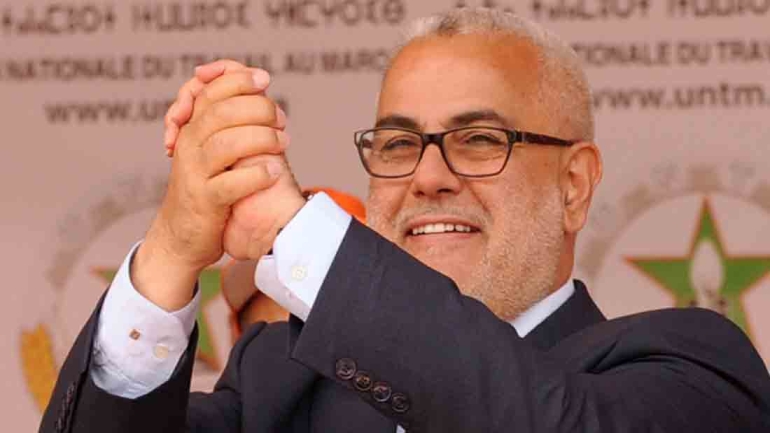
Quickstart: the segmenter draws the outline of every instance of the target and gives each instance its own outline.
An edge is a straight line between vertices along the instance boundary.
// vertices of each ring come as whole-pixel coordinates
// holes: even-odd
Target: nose
[[[412,186],[412,191],[414,195],[431,197],[435,198],[445,195],[458,193],[462,186],[462,182],[456,174],[452,173],[443,157],[439,148],[437,145],[429,145],[424,151],[424,153],[413,175]]]

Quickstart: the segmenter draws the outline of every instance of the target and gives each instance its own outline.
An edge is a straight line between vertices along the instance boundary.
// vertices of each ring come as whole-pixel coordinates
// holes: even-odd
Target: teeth
[[[413,228],[411,232],[412,235],[427,234],[439,233],[454,232],[471,232],[471,227],[459,224],[439,223],[433,224],[427,224]]]

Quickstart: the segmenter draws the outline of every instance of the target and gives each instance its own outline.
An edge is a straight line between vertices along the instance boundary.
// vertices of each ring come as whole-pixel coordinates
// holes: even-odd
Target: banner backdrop
[[[580,242],[576,276],[585,279],[606,315],[615,316],[651,308],[698,305],[720,311],[745,329],[765,359],[770,362],[770,153],[770,0],[406,0],[26,1],[0,3],[0,108],[2,115],[2,270],[4,281],[0,338],[3,431],[35,431],[58,368],[73,339],[131,246],[143,235],[163,194],[168,168],[161,141],[163,113],[194,66],[223,56],[269,69],[275,76],[269,93],[287,108],[293,143],[288,156],[302,186],[329,186],[364,197],[367,179],[353,148],[352,131],[372,125],[379,79],[400,26],[412,18],[463,5],[506,8],[542,23],[571,42],[584,62],[594,93],[599,140],[607,171]],[[219,284],[219,269],[215,266],[202,275],[203,309],[199,318],[202,337],[194,384],[199,390],[212,386],[231,346]]]

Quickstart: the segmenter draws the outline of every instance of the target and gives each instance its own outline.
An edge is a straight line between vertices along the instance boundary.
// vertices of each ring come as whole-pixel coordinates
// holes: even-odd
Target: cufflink
[[[306,279],[308,275],[307,267],[300,265],[295,265],[291,267],[291,276],[292,280],[300,282]]]

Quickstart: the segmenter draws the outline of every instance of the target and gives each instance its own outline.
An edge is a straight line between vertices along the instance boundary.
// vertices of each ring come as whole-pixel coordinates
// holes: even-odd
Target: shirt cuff
[[[95,384],[108,393],[127,398],[136,398],[146,394],[168,381],[189,344],[189,337],[194,327],[200,298],[199,290],[189,304],[179,310],[169,313],[142,296],[134,287],[130,278],[130,268],[133,257],[140,243],[136,243],[122,264],[109,288],[101,310],[93,352],[91,374]]]
[[[351,217],[324,192],[314,195],[277,236],[273,246],[273,254],[263,257],[258,263],[255,273],[255,285],[264,293],[296,317],[306,320],[329,270],[351,221]]]

